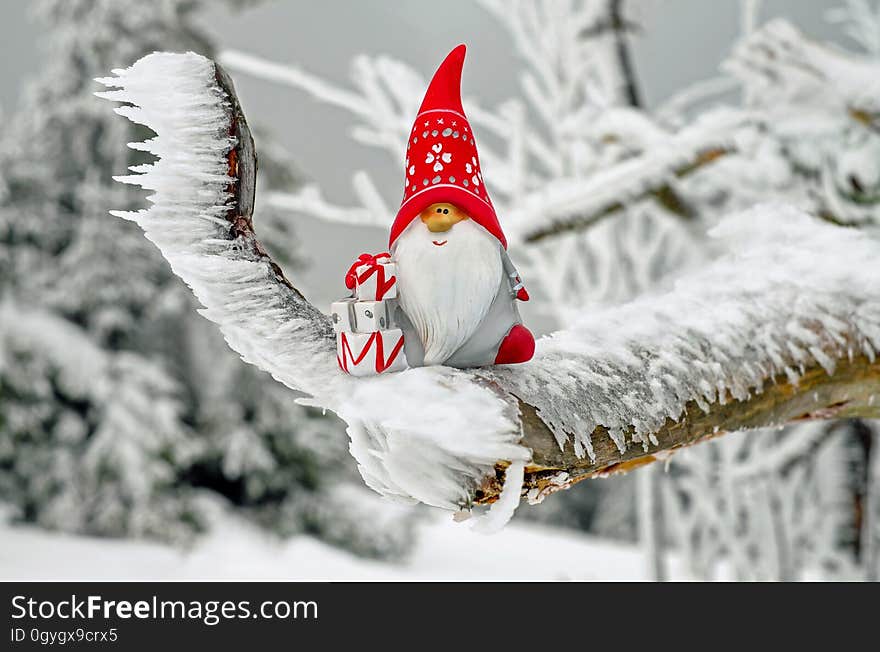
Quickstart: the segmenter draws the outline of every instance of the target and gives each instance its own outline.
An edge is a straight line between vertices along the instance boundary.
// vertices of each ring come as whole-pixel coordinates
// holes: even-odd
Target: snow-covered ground
[[[631,546],[532,524],[512,524],[496,535],[483,535],[448,520],[433,520],[421,526],[418,546],[405,562],[392,564],[361,559],[304,535],[283,541],[269,537],[251,525],[226,516],[190,550],[183,551],[155,543],[93,538],[53,533],[34,527],[12,526],[3,518],[0,527],[0,580],[373,580],[522,580],[633,581],[646,579],[645,560],[638,550]],[[677,561],[673,560],[671,576],[683,577]]]

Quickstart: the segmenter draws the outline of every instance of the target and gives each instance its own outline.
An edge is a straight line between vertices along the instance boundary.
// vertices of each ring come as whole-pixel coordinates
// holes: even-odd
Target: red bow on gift
[[[390,253],[384,252],[376,255],[372,255],[367,253],[362,253],[349,269],[345,277],[345,285],[350,290],[354,290],[358,279],[357,278],[356,269],[361,266],[368,265],[372,268],[377,267],[379,263],[379,259],[390,259]]]

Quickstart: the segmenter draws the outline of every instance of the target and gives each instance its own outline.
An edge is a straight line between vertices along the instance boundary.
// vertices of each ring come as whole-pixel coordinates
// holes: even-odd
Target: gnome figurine
[[[403,201],[391,228],[389,246],[397,284],[392,316],[395,327],[402,332],[406,362],[410,367],[440,365],[464,368],[526,362],[532,358],[535,346],[534,335],[522,324],[516,301],[528,301],[528,295],[506,251],[507,243],[483,180],[474,136],[461,104],[460,83],[466,48],[460,44],[446,57],[432,79],[418,113],[408,141]]]

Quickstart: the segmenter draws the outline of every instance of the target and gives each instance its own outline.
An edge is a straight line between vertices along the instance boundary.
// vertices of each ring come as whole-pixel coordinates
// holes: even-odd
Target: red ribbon
[[[376,255],[372,255],[367,253],[362,253],[354,263],[350,267],[345,277],[345,285],[350,290],[354,290],[357,283],[362,282],[377,270],[380,270],[380,259],[384,262],[390,262],[390,253],[384,252]],[[395,277],[392,277],[388,282],[386,287],[379,287],[380,295],[384,295],[387,290],[395,281]],[[359,278],[356,272],[357,268],[367,265],[369,267],[368,271]],[[384,274],[380,280],[380,285],[385,285]],[[380,300],[381,296],[376,299]]]
[[[378,375],[382,373],[391,366],[404,346],[404,338],[402,334],[386,359],[384,353],[384,333],[374,331],[360,352],[357,356],[352,350],[345,332],[341,332],[337,354],[337,361],[340,368],[347,373],[350,373],[349,364],[356,366],[360,364],[368,354],[375,342],[376,349],[375,370]]]
[[[376,255],[372,255],[367,253],[362,253],[354,263],[350,267],[345,277],[345,284],[348,289],[353,290],[357,282],[357,278],[356,269],[364,265],[368,265],[372,268],[378,268],[378,259],[383,258],[390,259],[390,253],[384,252]]]

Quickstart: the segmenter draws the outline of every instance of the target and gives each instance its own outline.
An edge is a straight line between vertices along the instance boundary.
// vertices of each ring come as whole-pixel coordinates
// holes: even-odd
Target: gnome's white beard
[[[424,347],[424,362],[425,366],[442,364],[473,335],[485,317],[499,289],[502,272],[499,241],[472,220],[460,221],[446,233],[432,233],[417,217],[401,235],[395,244],[394,255],[397,265],[400,303],[419,335]],[[446,241],[442,247],[432,243]]]

